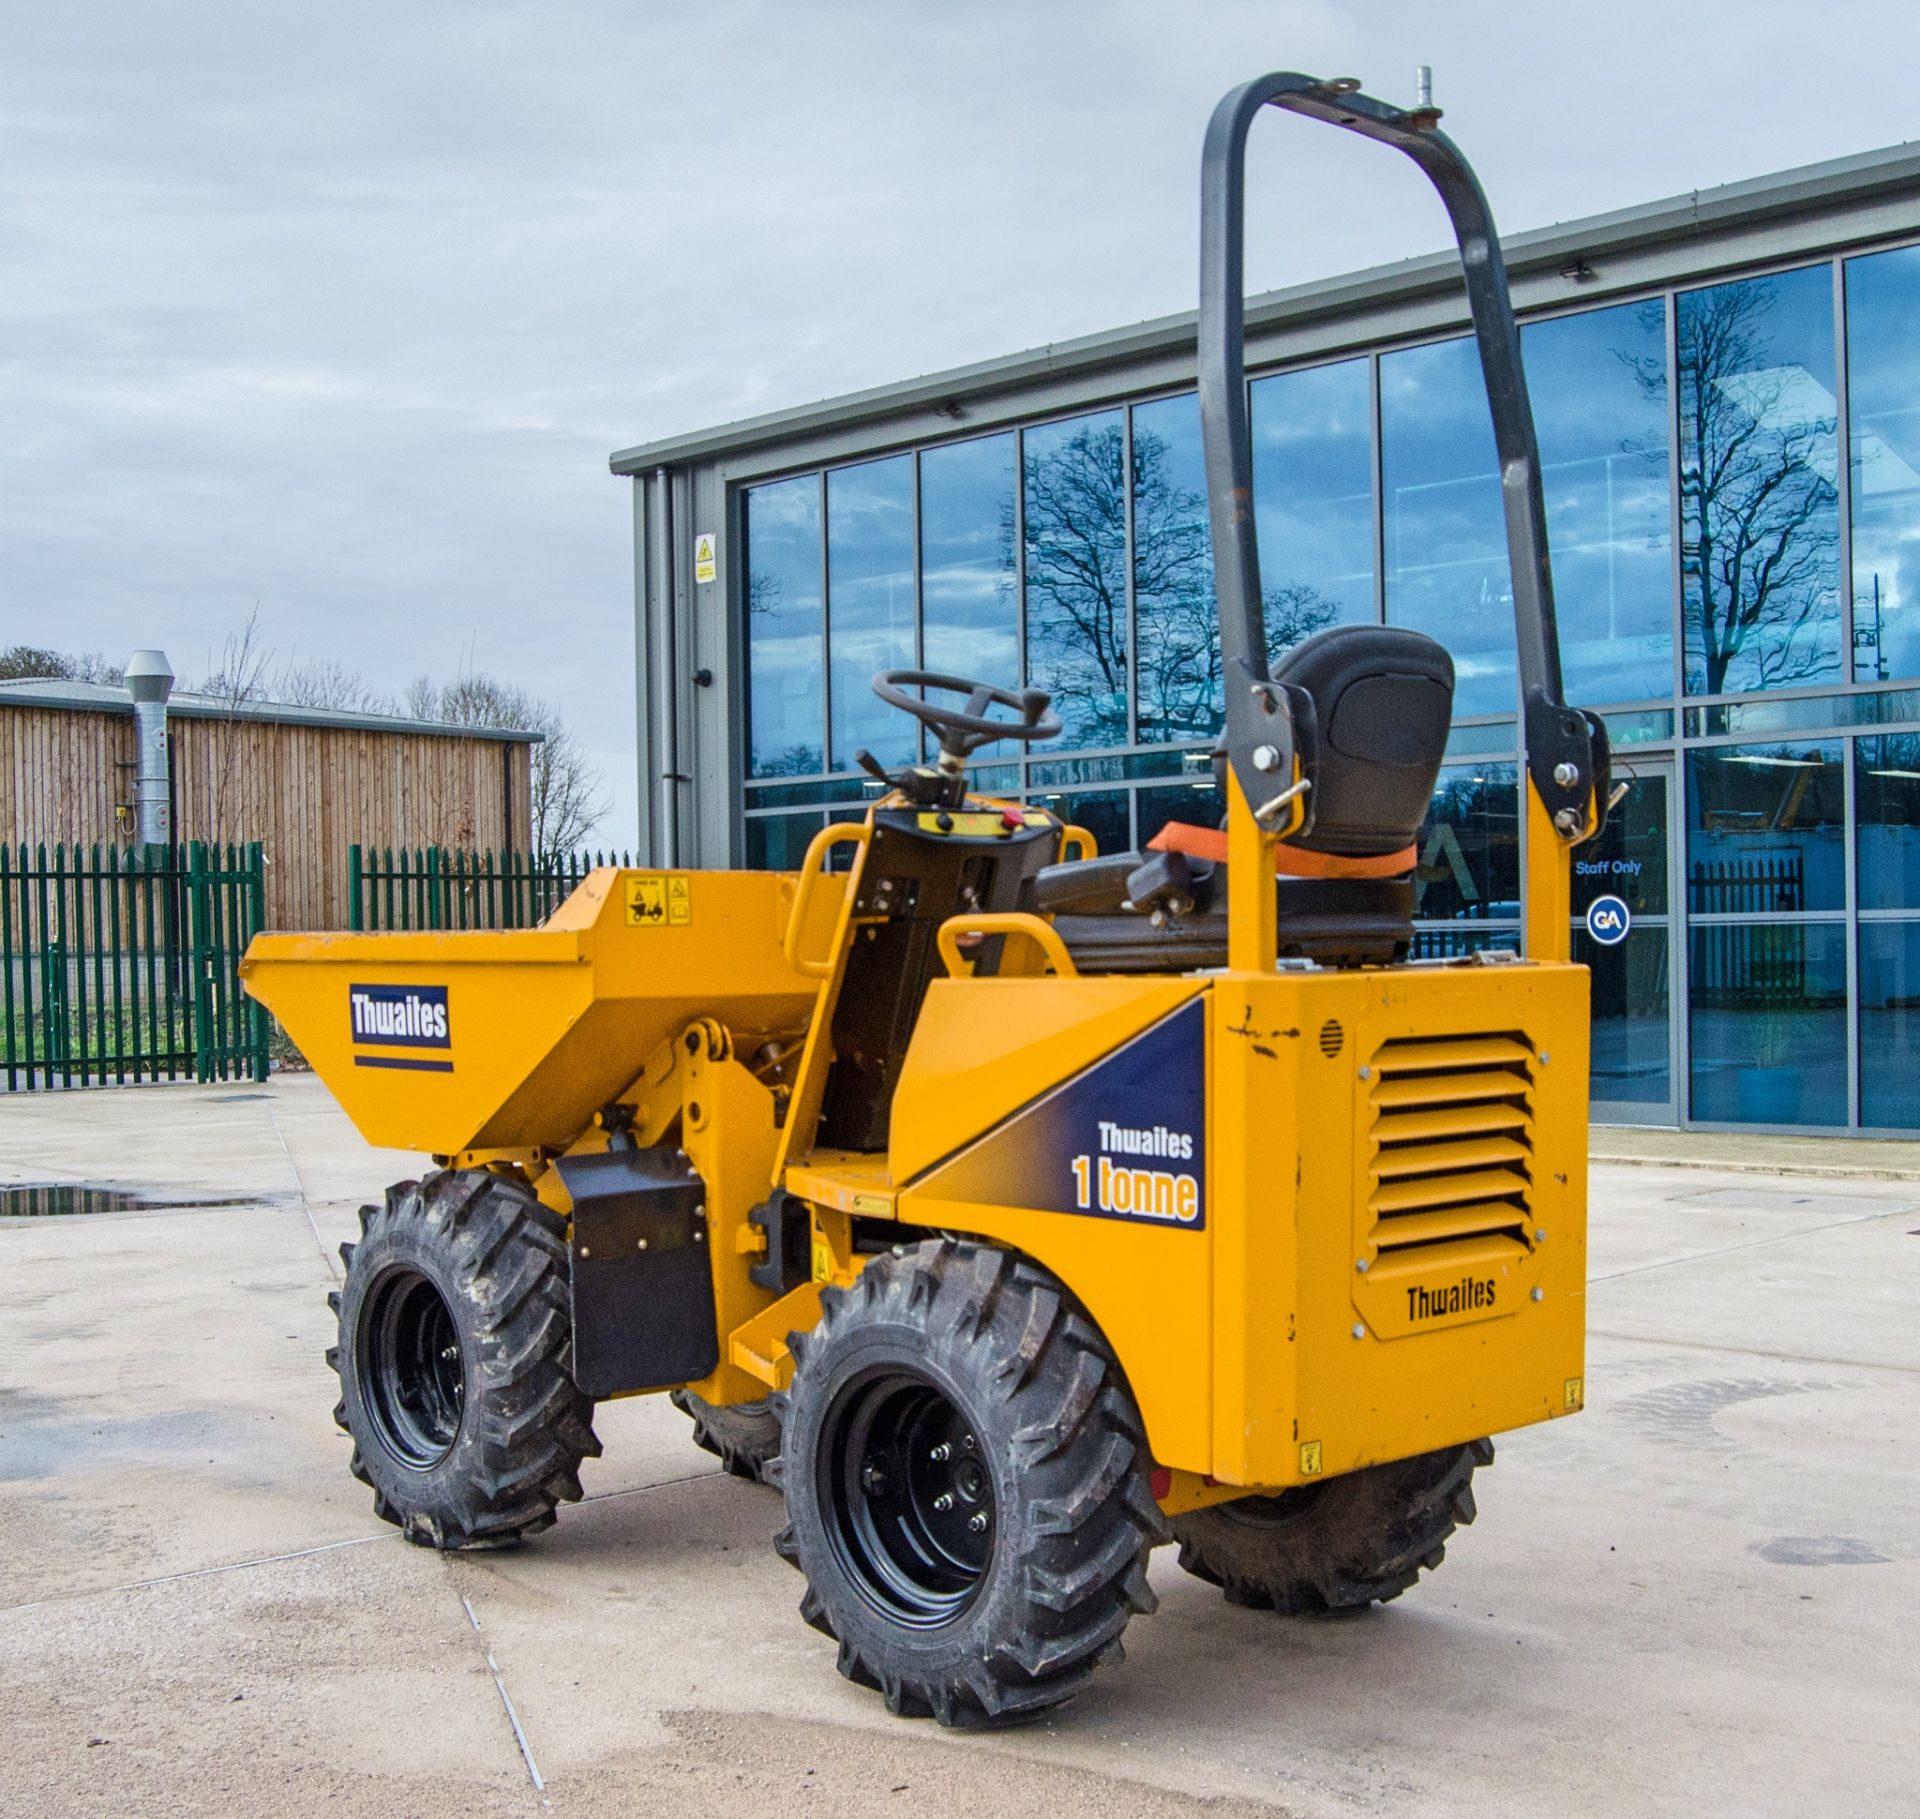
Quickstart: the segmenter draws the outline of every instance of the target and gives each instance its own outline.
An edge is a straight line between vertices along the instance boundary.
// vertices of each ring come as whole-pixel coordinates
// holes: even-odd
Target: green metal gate
[[[603,866],[632,866],[632,855],[611,851],[537,853],[443,848],[374,848],[353,844],[348,848],[349,928],[355,931],[434,930],[496,930],[534,927],[549,917],[593,869]]]
[[[238,968],[248,942],[263,922],[264,864],[260,843],[221,847],[197,843],[171,848],[0,846],[0,1090],[15,1091],[156,1080],[266,1079],[268,1021],[264,1010],[241,992]]]

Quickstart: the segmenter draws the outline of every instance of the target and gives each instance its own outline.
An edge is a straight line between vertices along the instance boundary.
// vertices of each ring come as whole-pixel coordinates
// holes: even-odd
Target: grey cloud
[[[0,637],[118,652],[157,637],[190,670],[255,601],[281,654],[333,655],[382,678],[474,660],[567,705],[616,786],[619,839],[633,818],[629,501],[603,465],[613,447],[1188,306],[1193,292],[1195,167],[1204,112],[1227,83],[1275,63],[1347,69],[1398,95],[1424,58],[1510,229],[1883,143],[1907,132],[1917,24],[1892,7],[1819,17],[1818,65],[1849,72],[1844,111],[1800,103],[1811,33],[1803,7],[1623,5],[1598,12],[1193,0],[1186,4],[758,5],[353,3],[311,8],[203,1],[14,7],[0,42]],[[1254,281],[1284,283],[1432,248],[1444,232],[1434,205],[1400,170],[1277,124],[1257,141]]]

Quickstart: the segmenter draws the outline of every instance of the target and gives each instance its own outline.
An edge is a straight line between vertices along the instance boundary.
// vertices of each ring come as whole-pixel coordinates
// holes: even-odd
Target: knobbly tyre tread
[[[672,1391],[670,1401],[692,1420],[695,1444],[719,1458],[728,1474],[751,1481],[767,1481],[768,1469],[780,1452],[781,1438],[780,1416],[768,1398],[722,1408],[684,1389]]]
[[[1307,1493],[1294,1517],[1267,1528],[1237,1517],[1234,1504],[1216,1505],[1175,1517],[1171,1525],[1182,1570],[1221,1588],[1230,1603],[1292,1615],[1326,1613],[1395,1599],[1441,1563],[1455,1529],[1475,1521],[1472,1473],[1494,1459],[1492,1440],[1484,1439],[1299,1487]],[[1295,1490],[1278,1499],[1247,1499],[1248,1506],[1269,1509],[1301,1494]]]
[[[1132,1616],[1158,1608],[1146,1573],[1149,1550],[1169,1536],[1152,1491],[1144,1427],[1119,1365],[1104,1336],[1059,1282],[1026,1258],[990,1246],[944,1238],[896,1250],[869,1263],[852,1288],[822,1290],[822,1318],[813,1331],[788,1338],[797,1365],[790,1390],[773,1398],[784,1425],[786,1445],[770,1476],[785,1489],[788,1519],[774,1546],[809,1582],[799,1610],[808,1624],[839,1642],[838,1671],[855,1683],[881,1692],[889,1711],[965,1728],[1033,1717],[1079,1692],[1097,1666],[1122,1660],[1121,1633]],[[866,1603],[834,1560],[818,1492],[815,1446],[826,1410],[823,1396],[852,1336],[877,1326],[918,1335],[927,1355],[967,1388],[985,1459],[994,1460],[1001,1532],[974,1605],[933,1634],[950,1639],[939,1649],[901,1647],[902,1629]]]
[[[347,1284],[327,1297],[339,1321],[339,1341],[325,1356],[342,1381],[334,1420],[355,1440],[349,1470],[374,1491],[375,1512],[416,1544],[444,1550],[502,1548],[553,1526],[557,1504],[580,1499],[579,1464],[602,1451],[592,1426],[593,1404],[573,1383],[568,1260],[564,1221],[515,1178],[483,1170],[444,1171],[388,1187],[382,1203],[360,1209],[361,1241],[340,1246]],[[467,1356],[466,1399],[453,1453],[429,1472],[413,1471],[390,1456],[370,1421],[360,1418],[352,1373],[355,1324],[364,1293],[390,1260],[432,1273],[451,1307]]]

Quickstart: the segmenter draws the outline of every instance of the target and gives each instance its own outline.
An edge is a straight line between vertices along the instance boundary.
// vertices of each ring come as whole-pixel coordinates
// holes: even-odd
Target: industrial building
[[[1516,236],[1506,243],[1542,450],[1568,698],[1604,712],[1627,793],[1602,840],[1576,863],[1575,955],[1593,966],[1594,1115],[1613,1122],[1920,1134],[1920,229],[1920,147],[1898,147]],[[1222,709],[1189,313],[620,452],[611,465],[634,482],[643,845],[660,864],[792,866],[825,819],[857,814],[872,792],[854,752],[903,757],[914,729],[870,695],[872,671],[916,665],[1053,691],[1066,736],[981,769],[981,783],[1052,807],[1114,849],[1145,842],[1167,819],[1218,820],[1208,755]],[[1523,869],[1512,617],[1496,462],[1452,251],[1250,299],[1248,348],[1263,586],[1274,651],[1327,624],[1383,619],[1437,636],[1457,663],[1456,725],[1420,849],[1419,943],[1429,955],[1517,943]]]
[[[0,844],[118,848],[142,841],[260,842],[264,848],[264,926],[326,930],[350,926],[349,849],[434,846],[524,850],[530,843],[532,733],[423,722],[396,716],[176,691],[163,654],[143,651],[128,670],[129,687],[63,679],[0,681]]]

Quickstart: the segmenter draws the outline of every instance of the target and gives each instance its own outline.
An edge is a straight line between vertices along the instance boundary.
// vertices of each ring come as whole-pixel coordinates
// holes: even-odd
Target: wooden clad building
[[[172,821],[177,841],[262,841],[266,857],[267,925],[287,929],[345,928],[348,920],[347,857],[349,845],[527,849],[530,843],[530,758],[535,734],[457,727],[362,713],[254,702],[240,704],[177,691],[168,703]],[[131,699],[123,688],[61,680],[0,681],[0,843],[128,844],[134,837],[135,738]]]

